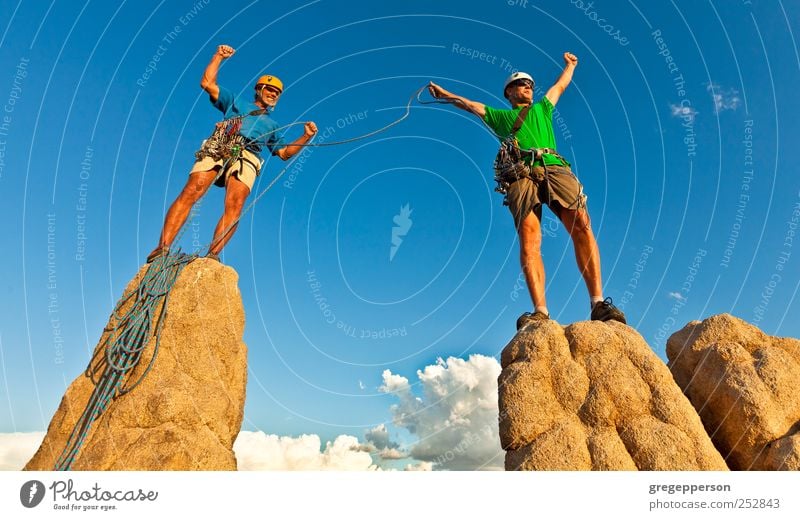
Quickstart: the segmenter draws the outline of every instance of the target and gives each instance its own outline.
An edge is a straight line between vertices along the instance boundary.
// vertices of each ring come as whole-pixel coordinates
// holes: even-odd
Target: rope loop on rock
[[[162,326],[166,317],[169,294],[183,268],[197,257],[176,251],[158,258],[151,263],[136,288],[120,299],[112,314],[113,329],[107,331],[104,348],[98,350],[85,372],[87,377],[95,383],[95,387],[81,416],[76,423],[61,454],[53,469],[57,471],[70,470],[95,420],[101,416],[113,399],[129,392],[139,385],[152,368],[158,353]],[[155,338],[153,353],[147,365],[132,383],[132,375],[140,365],[141,357],[151,338]]]

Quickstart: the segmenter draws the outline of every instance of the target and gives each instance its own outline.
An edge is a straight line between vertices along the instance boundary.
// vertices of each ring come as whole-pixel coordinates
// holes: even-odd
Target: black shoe
[[[218,254],[213,253],[209,251],[205,256],[205,257],[216,261],[217,262],[222,263]]]
[[[593,305],[591,313],[591,320],[605,321],[614,320],[626,324],[626,319],[624,313],[614,306],[610,297],[607,297],[606,299]]]
[[[545,321],[550,319],[549,315],[543,312],[537,311],[533,313],[527,312],[523,313],[518,319],[516,325],[518,331],[528,324],[534,322]]]

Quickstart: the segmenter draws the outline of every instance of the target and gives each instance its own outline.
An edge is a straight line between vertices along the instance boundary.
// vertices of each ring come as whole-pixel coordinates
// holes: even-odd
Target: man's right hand
[[[470,112],[482,119],[485,117],[485,105],[470,100],[466,98],[452,93],[444,89],[440,86],[431,81],[430,81],[427,87],[430,93],[433,97],[438,99],[443,98],[447,98],[449,102],[452,102],[456,107]]]
[[[226,45],[219,45],[217,50],[207,66],[201,79],[200,85],[209,95],[211,101],[215,103],[218,100],[220,91],[217,81],[217,76],[221,63],[232,56],[235,52],[233,47]]]
[[[231,57],[235,53],[235,49],[233,47],[226,45],[219,45],[218,48],[217,53],[221,58],[226,59]]]
[[[428,86],[428,89],[432,97],[437,98],[444,97],[445,93],[444,89],[431,81]]]

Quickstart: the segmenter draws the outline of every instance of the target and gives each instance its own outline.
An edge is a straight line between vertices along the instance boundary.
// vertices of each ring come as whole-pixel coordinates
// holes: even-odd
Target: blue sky
[[[198,146],[220,117],[198,85],[202,72],[219,43],[238,49],[220,71],[219,84],[248,95],[255,78],[266,72],[280,77],[287,86],[274,115],[281,124],[315,120],[325,141],[346,139],[378,129],[402,116],[410,95],[432,78],[451,91],[502,108],[502,81],[514,69],[530,72],[537,80],[537,99],[558,76],[565,50],[580,58],[573,82],[558,104],[557,144],[583,182],[601,252],[605,289],[662,359],[667,337],[689,321],[728,311],[775,335],[799,337],[800,239],[796,240],[800,194],[798,132],[800,58],[794,33],[800,13],[795,3],[706,2],[510,1],[472,2],[200,2],[6,2],[0,12],[0,153],[0,214],[7,227],[0,267],[5,275],[0,324],[2,367],[0,432],[44,431],[68,383],[82,371],[121,290],[156,243],[165,210],[181,189]],[[449,106],[413,104],[408,119],[373,138],[335,147],[312,148],[257,202],[224,252],[224,261],[238,271],[246,311],[250,369],[244,429],[288,436],[315,434],[328,441],[344,433],[363,439],[365,431],[386,423],[392,441],[409,448],[416,436],[391,421],[397,395],[387,394],[384,370],[406,377],[419,396],[428,388],[414,375],[439,358],[498,355],[513,334],[515,317],[531,307],[525,289],[519,290],[518,248],[511,218],[493,189],[491,165],[498,143],[478,120]],[[564,230],[546,209],[543,222],[548,308],[562,325],[589,318],[588,298]],[[221,210],[222,190],[214,190],[202,201],[180,244],[186,249],[208,242]],[[391,259],[393,220],[407,204],[411,223]],[[271,158],[255,187],[251,201],[286,164]],[[301,132],[297,125],[285,133],[291,140]]]

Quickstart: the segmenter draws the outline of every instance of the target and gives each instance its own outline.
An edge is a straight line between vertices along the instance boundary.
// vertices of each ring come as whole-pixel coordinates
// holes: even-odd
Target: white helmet
[[[513,82],[519,80],[526,79],[530,81],[532,85],[535,85],[535,81],[530,74],[523,72],[514,72],[505,80],[504,89],[504,96],[505,94],[505,89]]]

